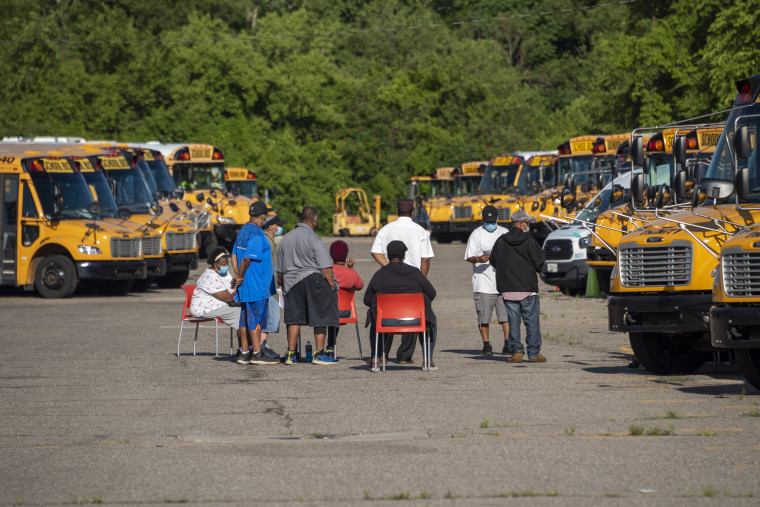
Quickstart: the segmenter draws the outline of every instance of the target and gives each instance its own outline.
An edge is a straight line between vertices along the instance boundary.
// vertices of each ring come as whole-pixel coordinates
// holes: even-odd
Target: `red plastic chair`
[[[198,333],[198,327],[201,322],[209,322],[213,321],[215,323],[216,339],[216,356],[219,356],[218,349],[218,325],[224,321],[218,318],[205,318],[192,316],[189,312],[192,297],[196,287],[195,285],[183,285],[181,286],[185,294],[185,300],[182,313],[181,326],[178,343],[177,354],[178,358],[180,355],[180,347],[184,323],[187,322],[196,323],[195,334],[193,348],[193,355],[196,356],[196,348]],[[231,327],[230,329],[230,353],[232,356],[233,350],[233,332]]]
[[[354,293],[339,288],[338,293],[338,301],[339,321],[340,325],[354,323],[356,328],[356,333],[360,356],[360,360],[363,360],[362,348],[358,323],[358,317],[354,300]]]
[[[375,343],[375,352],[373,360],[373,369],[378,360],[378,343],[379,335],[383,333],[382,346],[385,351],[385,334],[402,334],[423,333],[423,368],[429,372],[430,360],[430,336],[426,333],[425,305],[423,295],[419,294],[377,294],[377,316],[375,326],[376,330]],[[386,365],[385,355],[383,353],[383,372]]]

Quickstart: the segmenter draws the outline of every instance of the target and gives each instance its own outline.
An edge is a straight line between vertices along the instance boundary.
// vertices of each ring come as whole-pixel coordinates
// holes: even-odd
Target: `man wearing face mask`
[[[486,205],[482,211],[483,226],[474,230],[468,239],[464,260],[473,264],[472,287],[479,326],[479,330],[483,345],[483,356],[493,356],[492,346],[489,341],[489,325],[495,308],[498,321],[504,332],[504,344],[503,353],[508,353],[507,339],[508,335],[508,312],[496,287],[496,277],[494,267],[489,264],[490,254],[497,239],[507,232],[507,228],[497,225],[498,211],[493,205]]]
[[[240,308],[228,306],[234,302],[234,295],[237,288],[233,283],[233,278],[228,271],[228,252],[221,246],[212,251],[207,260],[209,267],[201,274],[196,283],[196,288],[193,294],[190,307],[190,314],[196,317],[211,318],[217,317],[240,334],[239,324],[240,318]]]
[[[271,296],[268,301],[268,309],[267,324],[261,331],[261,347],[264,354],[279,359],[280,355],[268,346],[268,335],[271,333],[279,333],[280,315],[279,297],[281,297],[279,289],[277,293]],[[272,254],[273,273],[276,259],[277,245],[275,242],[275,237],[282,236],[284,229],[282,227],[288,223],[279,217],[279,216],[275,215],[268,218],[262,226],[264,232],[270,245]]]
[[[539,273],[545,260],[544,252],[536,241],[529,233],[530,223],[535,223],[536,219],[523,210],[518,210],[512,214],[513,226],[510,231],[499,238],[494,245],[488,262],[495,268],[497,289],[501,294],[507,309],[509,328],[508,351],[510,355],[507,361],[513,363],[523,363],[524,349],[520,335],[521,319],[525,324],[528,362],[545,362],[546,358],[540,352],[542,341],[539,316],[540,308],[537,273]]]

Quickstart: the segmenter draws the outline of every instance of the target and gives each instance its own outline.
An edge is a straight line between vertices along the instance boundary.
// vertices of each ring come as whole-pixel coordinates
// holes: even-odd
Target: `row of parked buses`
[[[178,287],[187,280],[190,270],[198,266],[199,253],[202,258],[218,244],[231,248],[238,230],[248,221],[248,208],[257,197],[256,177],[251,171],[238,168],[225,169],[222,152],[212,145],[102,142],[79,139],[42,138],[32,139],[6,138],[0,145],[0,285],[35,290],[44,297],[57,298],[70,296],[80,284],[108,294],[123,294],[130,290],[146,290],[154,282],[163,287]]]

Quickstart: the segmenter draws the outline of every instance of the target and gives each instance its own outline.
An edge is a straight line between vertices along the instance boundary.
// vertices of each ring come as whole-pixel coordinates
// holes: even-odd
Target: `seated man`
[[[431,303],[436,296],[436,291],[432,285],[419,269],[404,263],[405,254],[407,247],[402,241],[394,240],[387,245],[386,252],[389,263],[378,270],[373,276],[366,289],[363,300],[365,305],[369,307],[367,318],[367,323],[370,327],[370,343],[373,357],[375,350],[375,325],[377,313],[377,294],[422,293],[425,303],[425,312],[428,331],[430,338],[430,370],[436,370],[437,368],[432,360],[432,354],[436,339],[436,317],[432,310]],[[386,346],[385,355],[391,347],[392,337],[386,336]],[[379,371],[379,365],[373,360],[371,364],[371,371]],[[424,360],[421,368],[425,369],[426,366]],[[420,334],[419,338],[422,343],[422,335]]]
[[[228,251],[220,246],[212,251],[207,260],[209,267],[203,271],[196,283],[196,287],[191,301],[190,312],[194,317],[213,318],[217,317],[239,333],[240,306],[229,306],[229,303],[234,303],[234,295],[238,286],[232,287],[233,278],[228,271]],[[244,352],[239,350],[238,360]]]

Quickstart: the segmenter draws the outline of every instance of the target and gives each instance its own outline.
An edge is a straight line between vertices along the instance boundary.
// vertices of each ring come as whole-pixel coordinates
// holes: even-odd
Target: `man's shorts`
[[[332,289],[321,273],[313,273],[290,288],[285,296],[284,307],[284,321],[286,325],[307,325],[311,327],[339,327],[337,295],[337,291]]]
[[[250,331],[257,329],[260,325],[261,329],[267,327],[268,307],[268,299],[254,302],[241,302],[240,325],[241,328],[246,328]]]
[[[278,333],[280,325],[280,310],[279,301],[274,297],[276,296],[271,296],[268,300],[268,306],[267,325],[262,328],[262,333]]]
[[[501,294],[477,293],[474,293],[474,300],[479,322],[481,324],[488,324],[490,323],[494,308],[496,309],[497,319],[500,324],[503,323],[508,322],[508,313]]]

